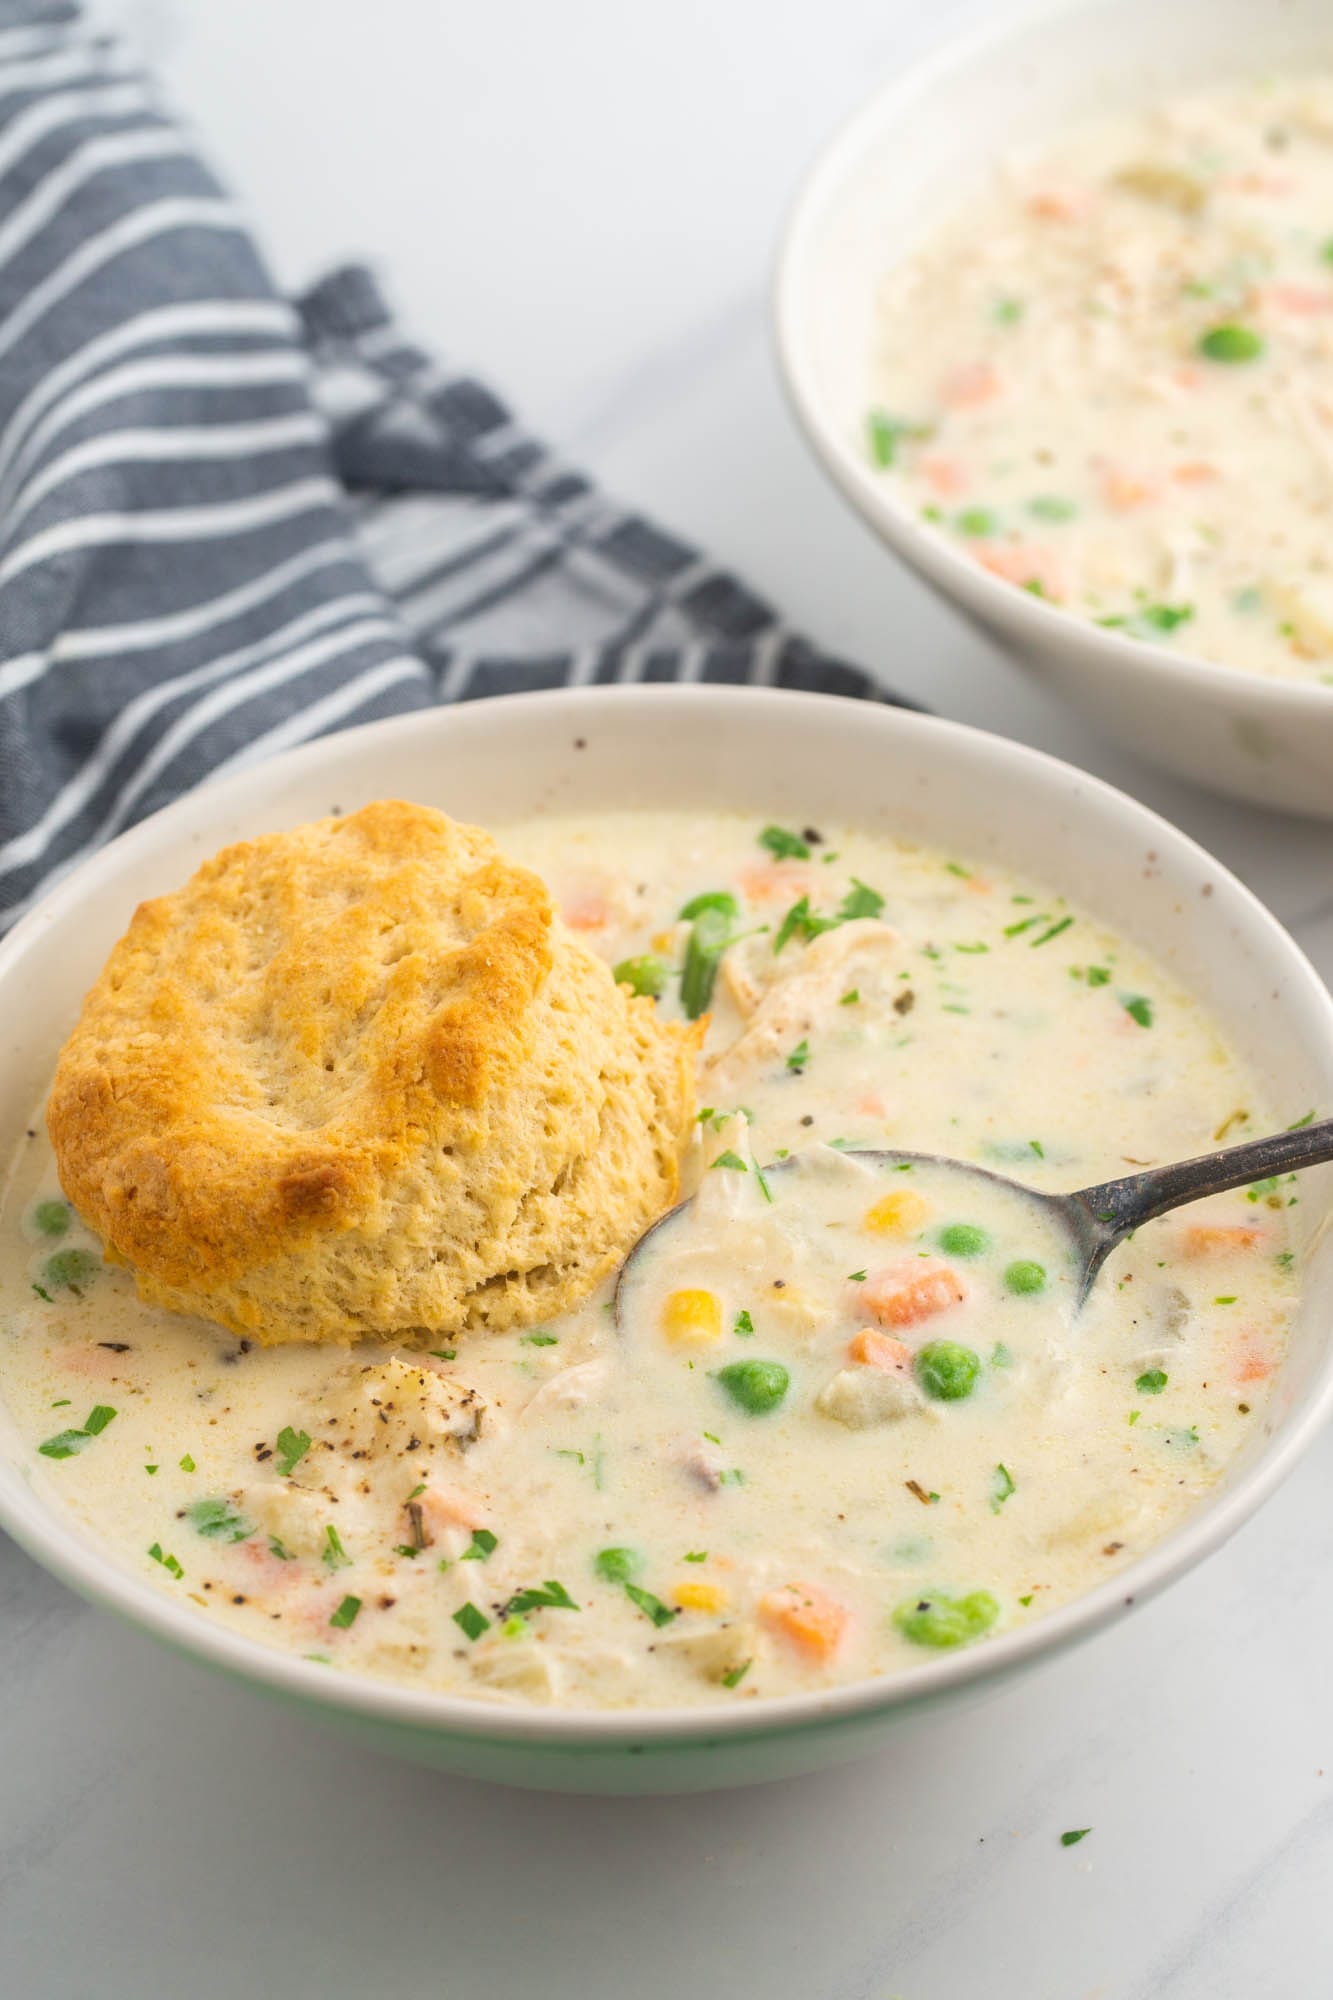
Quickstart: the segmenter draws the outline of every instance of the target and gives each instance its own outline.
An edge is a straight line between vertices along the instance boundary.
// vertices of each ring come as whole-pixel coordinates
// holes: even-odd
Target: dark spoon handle
[[[1298,1169],[1333,1160],[1333,1122],[1330,1118],[1200,1157],[1152,1169],[1080,1190],[1066,1199],[1086,1213],[1088,1242],[1105,1253],[1132,1230],[1159,1215],[1206,1196]]]

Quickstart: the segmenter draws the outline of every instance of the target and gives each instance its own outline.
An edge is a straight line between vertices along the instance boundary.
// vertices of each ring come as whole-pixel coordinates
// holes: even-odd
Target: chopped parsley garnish
[[[664,962],[654,954],[644,954],[619,961],[613,968],[613,977],[617,984],[628,985],[636,996],[658,998],[665,989],[668,969]]]
[[[1052,924],[1044,931],[1030,941],[1030,948],[1036,948],[1045,945],[1068,930],[1073,925],[1074,918],[1068,915]]]
[[[885,898],[876,890],[853,876],[852,886],[839,906],[837,919],[845,921],[877,917],[884,908]]]
[[[184,1570],[174,1554],[164,1553],[160,1544],[156,1541],[148,1550],[149,1556],[168,1571],[177,1580],[183,1580]]]
[[[474,1530],[471,1542],[459,1560],[482,1561],[488,1559],[498,1545],[498,1538],[493,1532],[484,1528]]]
[[[858,989],[851,989],[842,995],[839,1004],[845,1006],[859,1003],[860,997]]]
[[[809,1060],[809,1050],[808,1039],[803,1038],[796,1047],[786,1056],[786,1068],[791,1072],[798,1075],[802,1073]]]
[[[457,1350],[453,1348],[448,1349],[434,1350],[429,1350],[430,1354],[435,1358],[439,1358],[450,1361],[457,1358]]]
[[[32,1213],[32,1225],[43,1236],[58,1237],[64,1234],[68,1228],[71,1217],[70,1207],[64,1200],[48,1199],[37,1203]]]
[[[505,1606],[505,1615],[543,1608],[563,1608],[577,1611],[581,1609],[560,1582],[548,1578],[542,1585],[525,1587],[514,1594]]]
[[[331,1626],[340,1629],[348,1629],[354,1624],[361,1608],[362,1599],[349,1595],[343,1598],[337,1608],[331,1615],[329,1621]]]
[[[453,1620],[473,1643],[490,1627],[491,1622],[473,1602],[467,1601],[453,1613]]]
[[[1099,966],[1088,966],[1085,975],[1088,987],[1098,987],[1109,984],[1111,976],[1110,968]]]
[[[733,1324],[733,1334],[742,1337],[752,1337],[755,1331],[751,1314],[748,1310],[742,1310],[737,1315]]]
[[[928,427],[907,422],[878,409],[872,409],[867,416],[867,443],[871,460],[879,469],[887,469],[894,464],[899,447],[905,441],[917,440],[929,434]]]
[[[310,1435],[303,1430],[298,1431],[286,1425],[278,1434],[275,1466],[280,1476],[289,1477],[296,1465],[309,1451],[312,1441]]]
[[[660,1628],[670,1623],[678,1614],[676,1609],[668,1606],[652,1593],[631,1583],[626,1583],[624,1587],[627,1595],[640,1611],[650,1618],[654,1625]]]
[[[57,1461],[77,1455],[114,1420],[117,1413],[112,1406],[97,1405],[91,1411],[82,1428],[71,1428],[42,1443],[38,1448],[40,1454]]]
[[[753,1659],[747,1659],[723,1675],[721,1684],[730,1690],[739,1685],[749,1671],[753,1663]]]
[[[1308,1126],[1314,1121],[1315,1113],[1312,1109],[1287,1127],[1287,1131],[1295,1131],[1303,1129]]]
[[[559,1344],[557,1336],[543,1330],[539,1330],[520,1337],[520,1344],[526,1344],[544,1348]]]
[[[146,1464],[144,1468],[145,1472],[150,1476],[155,1475],[159,1469],[158,1464]]]
[[[185,1511],[186,1517],[196,1532],[205,1538],[237,1543],[247,1540],[255,1532],[254,1527],[233,1510],[227,1500],[219,1498],[205,1498],[190,1504]]]
[[[803,895],[786,912],[776,934],[773,949],[774,955],[778,955],[793,936],[798,935],[808,942],[821,933],[835,927],[835,920],[818,916],[811,912],[809,895]]]
[[[992,317],[998,325],[1013,325],[1018,323],[1024,318],[1025,308],[1022,300],[1012,297],[1002,297],[995,302],[992,311]]]
[[[747,1165],[733,1149],[726,1149],[711,1163],[712,1169],[727,1169],[742,1172],[748,1172]]]
[[[196,1465],[191,1455],[187,1453],[180,1458],[179,1463],[179,1468],[188,1473],[193,1473],[196,1469]]]
[[[693,1551],[685,1554],[683,1560],[689,1563],[696,1564],[704,1562],[707,1558],[707,1551]]]
[[[778,859],[808,859],[810,854],[810,847],[802,837],[775,825],[768,825],[758,834],[759,843]]]
[[[1141,623],[1156,631],[1170,633],[1194,617],[1194,607],[1190,605],[1171,606],[1162,602],[1146,606],[1137,614]]]
[[[999,1513],[1005,1502],[1016,1490],[1016,1484],[1008,1470],[1003,1463],[998,1463],[995,1468],[992,1480],[990,1503],[992,1512]]]
[[[1144,1029],[1152,1028],[1154,1018],[1152,1002],[1146,997],[1139,995],[1121,995],[1121,1004],[1126,1012]]]
[[[322,1558],[325,1565],[331,1568],[350,1566],[352,1559],[347,1553],[336,1528],[332,1523],[326,1526],[326,1544]]]
[[[984,538],[995,534],[999,525],[996,515],[989,509],[980,506],[961,510],[954,518],[954,526],[960,534],[972,538]]]
[[[1089,1827],[1065,1831],[1060,1836],[1060,1844],[1064,1847],[1070,1847],[1079,1843],[1093,1830]]]
[[[269,1553],[280,1561],[288,1561],[295,1560],[294,1556],[285,1546],[278,1536],[271,1534],[268,1537],[268,1545]]]

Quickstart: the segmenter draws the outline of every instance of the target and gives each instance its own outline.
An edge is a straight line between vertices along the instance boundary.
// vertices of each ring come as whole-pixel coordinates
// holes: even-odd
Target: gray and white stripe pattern
[[[884,698],[868,678],[787,631],[772,608],[679,539],[616,507],[517,425],[504,405],[477,381],[445,372],[400,336],[363,269],[334,273],[294,311],[276,296],[238,212],[155,101],[150,85],[68,5],[0,0],[0,927],[103,841],[203,779],[334,729],[443,700],[587,682],[705,680],[811,688]]]

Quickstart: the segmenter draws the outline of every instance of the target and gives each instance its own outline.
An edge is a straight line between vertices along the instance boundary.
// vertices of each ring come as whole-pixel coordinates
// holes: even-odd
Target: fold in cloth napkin
[[[0,0],[0,928],[99,843],[202,780],[334,729],[438,702],[571,683],[650,680],[749,682],[893,699],[867,677],[788,631],[774,609],[679,538],[618,507],[524,431],[490,389],[439,367],[396,332],[370,276],[358,268],[330,276],[294,311],[277,297],[237,211],[116,45],[93,34],[73,5]]]

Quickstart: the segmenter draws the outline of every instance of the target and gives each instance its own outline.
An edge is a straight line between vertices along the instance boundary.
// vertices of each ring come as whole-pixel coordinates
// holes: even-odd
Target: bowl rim
[[[111,1547],[101,1547],[36,1491],[21,1456],[0,1458],[0,1526],[57,1578],[178,1650],[278,1693],[375,1722],[480,1742],[526,1744],[552,1751],[636,1749],[793,1733],[854,1720],[992,1679],[1059,1651],[1161,1589],[1219,1547],[1265,1501],[1304,1453],[1333,1409],[1333,1339],[1329,1339],[1304,1399],[1247,1468],[1123,1571],[1027,1626],[892,1674],[746,1703],[711,1702],[677,1709],[530,1709],[401,1684],[307,1660],[219,1626],[127,1568]],[[1188,835],[1130,796],[1048,753],[961,723],[849,697],[752,687],[665,684],[644,686],[609,685],[498,696],[396,716],[326,736],[186,794],[118,837],[61,880],[0,941],[0,989],[20,969],[28,945],[77,911],[89,893],[108,886],[210,800],[218,817],[241,810],[257,780],[278,796],[283,781],[362,744],[389,766],[394,743],[427,730],[443,739],[472,718],[534,718],[593,729],[599,716],[631,704],[648,737],[667,703],[711,716],[773,708],[799,736],[803,722],[841,709],[846,724],[948,744],[1007,768],[1018,785],[1027,776],[1077,808],[1089,799],[1155,848],[1166,869],[1177,861],[1205,867],[1214,889],[1208,908],[1244,930],[1322,1020],[1333,1050],[1333,997],[1302,950],[1251,890]]]
[[[916,516],[890,485],[879,479],[822,413],[817,367],[807,339],[807,270],[813,268],[822,227],[842,191],[862,176],[860,157],[903,111],[934,91],[945,91],[959,73],[1055,20],[1108,12],[1116,0],[1031,0],[999,21],[982,23],[951,37],[868,94],[832,129],[803,175],[782,226],[770,290],[770,327],[785,397],[818,461],[858,512],[904,557],[942,591],[993,625],[1084,657],[1089,671],[1106,667],[1156,683],[1166,671],[1205,700],[1223,693],[1260,713],[1272,706],[1293,722],[1305,715],[1328,721],[1333,686],[1282,679],[1147,640],[1133,639],[1007,584],[973,562],[945,536]]]

